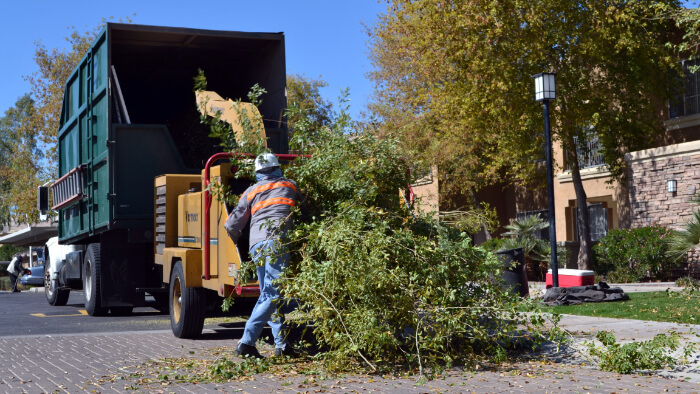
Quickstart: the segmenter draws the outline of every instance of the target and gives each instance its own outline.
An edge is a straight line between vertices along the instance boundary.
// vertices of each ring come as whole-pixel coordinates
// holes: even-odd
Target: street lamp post
[[[555,217],[554,202],[553,177],[552,151],[550,125],[549,102],[556,98],[555,77],[555,73],[541,73],[534,76],[535,82],[535,96],[536,101],[542,101],[544,117],[544,128],[546,148],[547,183],[548,199],[549,221],[549,233],[551,252],[550,251],[551,259],[552,281],[553,287],[559,287],[557,258]]]

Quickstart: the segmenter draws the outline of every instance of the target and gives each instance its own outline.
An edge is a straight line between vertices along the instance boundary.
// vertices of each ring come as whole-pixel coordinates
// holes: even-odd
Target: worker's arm
[[[247,224],[251,216],[248,198],[248,189],[240,198],[238,203],[226,220],[224,226],[230,238],[231,238],[235,244],[241,236],[243,230]]]

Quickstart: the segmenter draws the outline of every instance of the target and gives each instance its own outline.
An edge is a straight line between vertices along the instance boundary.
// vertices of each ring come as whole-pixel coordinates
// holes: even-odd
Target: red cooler
[[[594,285],[594,272],[589,270],[563,269],[558,269],[558,283],[560,287],[570,287],[579,286]],[[550,268],[546,276],[546,288],[553,288],[552,271]]]

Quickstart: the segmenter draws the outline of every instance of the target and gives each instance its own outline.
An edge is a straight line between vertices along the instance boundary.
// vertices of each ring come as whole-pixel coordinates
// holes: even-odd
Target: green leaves
[[[287,87],[289,104],[286,112],[289,135],[293,136],[298,129],[301,134],[308,134],[322,127],[327,127],[331,125],[332,109],[332,104],[320,95],[320,89],[325,87],[329,84],[322,80],[309,78],[303,75],[291,74],[287,76]],[[311,147],[304,145],[304,138],[296,139],[292,139],[292,149],[298,151],[303,152]]]
[[[534,215],[518,220],[514,220],[512,224],[504,226],[508,231],[503,234],[505,236],[510,236],[510,238],[506,238],[500,250],[504,250],[522,247],[525,254],[530,260],[538,262],[548,260],[551,252],[551,247],[547,241],[538,237],[540,231],[549,227],[549,224],[542,219],[539,215]]]
[[[408,211],[398,192],[412,181],[397,141],[391,138],[381,138],[371,131],[347,133],[351,120],[341,111],[330,126],[308,131],[298,129],[293,138],[312,142],[312,157],[296,160],[285,174],[296,181],[307,198],[308,214],[300,220],[286,242],[293,252],[293,263],[280,283],[284,296],[298,300],[304,317],[299,323],[312,325],[320,346],[329,350],[323,355],[328,367],[342,370],[358,359],[373,370],[380,359],[383,365],[406,364],[426,368],[437,368],[459,360],[468,360],[486,355],[493,357],[504,354],[503,348],[511,342],[516,325],[525,322],[512,313],[512,320],[503,321],[502,317],[515,308],[516,299],[501,290],[499,279],[495,275],[501,266],[494,255],[472,245],[467,234],[455,227]]]
[[[672,367],[680,363],[671,353],[680,348],[680,335],[676,332],[672,332],[668,335],[664,334],[658,334],[652,340],[639,342],[631,342],[623,344],[618,343],[613,332],[601,331],[596,334],[596,339],[601,342],[602,347],[596,347],[593,342],[587,342],[589,353],[597,359],[599,368],[603,370],[626,374],[642,370],[656,370],[666,367]],[[694,344],[684,346],[682,358],[686,359],[694,350]]]
[[[298,158],[285,169],[285,176],[296,181],[305,197],[300,214],[295,217],[296,226],[283,241],[292,253],[292,262],[278,283],[285,298],[299,302],[298,314],[293,321],[313,328],[319,347],[328,350],[321,356],[330,369],[345,370],[360,361],[372,370],[399,364],[438,370],[451,363],[486,356],[499,361],[517,338],[516,328],[533,328],[532,337],[541,341],[546,335],[536,329],[542,325],[539,320],[516,314],[517,297],[503,292],[498,274],[501,264],[492,253],[473,246],[467,234],[460,229],[409,210],[400,197],[400,191],[413,181],[399,143],[396,139],[378,136],[371,127],[359,132],[346,111],[346,91],[327,125],[299,119],[292,139],[291,144],[299,149],[304,147],[311,156]]]
[[[674,0],[647,2],[622,1],[614,6],[601,2],[536,0],[528,1],[513,0],[493,2],[466,0],[447,2],[420,2],[393,0],[387,12],[371,30],[371,60],[374,68],[369,74],[378,89],[371,109],[382,122],[381,134],[398,138],[411,160],[438,165],[444,193],[458,194],[500,182],[528,182],[537,171],[537,160],[542,150],[542,107],[534,99],[533,74],[549,70],[557,73],[557,99],[551,108],[554,140],[562,143],[567,152],[576,152],[572,137],[583,127],[594,126],[605,153],[605,161],[615,177],[624,175],[624,153],[648,147],[654,137],[663,131],[657,108],[667,100],[675,85],[672,80],[679,72],[677,47],[667,45],[675,31],[672,21],[675,17],[687,33],[684,40],[697,44],[698,11],[680,12],[680,2]]]
[[[687,253],[696,247],[700,244],[700,210],[694,208],[692,217],[684,223],[682,230],[677,231],[673,231],[668,239],[669,246],[668,251],[668,256],[676,261],[681,261],[687,258]],[[698,203],[697,198],[691,202]]]
[[[608,281],[620,283],[638,281],[644,278],[665,279],[670,275],[671,271],[676,265],[675,256],[668,254],[671,230],[659,225],[655,225],[634,229],[619,229],[611,230],[594,248],[597,260],[596,272],[601,275],[606,275]]]
[[[252,357],[248,357],[238,362],[229,360],[225,357],[221,357],[208,367],[207,373],[210,377],[218,379],[235,379],[244,376],[249,376],[261,373],[266,372],[270,369],[270,360],[266,359],[259,359]]]
[[[265,145],[264,134],[264,126],[262,118],[250,108],[249,103],[256,107],[262,104],[262,97],[267,91],[256,83],[248,91],[246,105],[242,102],[241,98],[237,98],[235,102],[229,99],[226,110],[230,111],[228,121],[221,119],[226,116],[220,109],[214,114],[208,113],[210,96],[203,95],[201,100],[197,100],[197,108],[200,113],[200,122],[209,126],[209,137],[220,140],[219,145],[229,152],[242,152],[256,155],[269,151]],[[238,176],[252,176],[252,163],[244,158],[237,157],[233,159],[239,168]],[[195,92],[201,92],[207,87],[207,81],[204,70],[198,68],[198,75],[193,78]],[[230,120],[235,117],[235,121]]]
[[[39,142],[32,125],[32,120],[36,113],[35,103],[28,93],[17,100],[14,107],[9,108],[0,120],[0,225],[9,224],[11,220],[21,223],[29,223],[39,219],[35,201],[36,199],[35,188],[27,186],[37,183],[48,175],[41,168],[34,165],[34,161],[44,158],[42,150],[38,147]]]

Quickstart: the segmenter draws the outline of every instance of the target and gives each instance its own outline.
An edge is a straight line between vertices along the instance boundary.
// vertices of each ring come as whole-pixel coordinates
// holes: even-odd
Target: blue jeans
[[[249,250],[254,262],[258,265],[257,270],[260,289],[260,295],[248,321],[247,321],[241,342],[248,345],[254,346],[266,323],[271,327],[276,348],[285,348],[286,336],[286,331],[284,323],[284,316],[278,312],[280,298],[279,287],[271,282],[278,278],[283,270],[289,265],[290,257],[288,252],[276,255],[275,244],[279,240],[265,240],[256,244]],[[261,266],[259,260],[265,258],[265,264]]]

